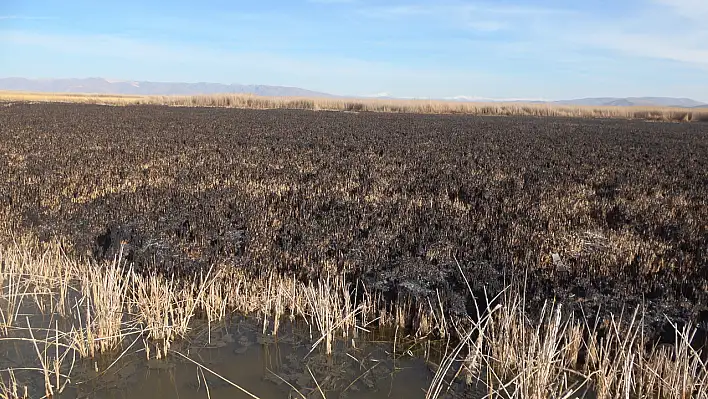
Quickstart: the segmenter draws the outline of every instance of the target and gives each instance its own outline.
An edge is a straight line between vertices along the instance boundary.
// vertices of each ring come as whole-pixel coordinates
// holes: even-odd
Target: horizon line
[[[545,99],[541,97],[512,97],[500,98],[460,94],[456,95],[435,97],[425,96],[397,96],[385,91],[375,94],[337,94],[291,85],[279,85],[255,83],[228,83],[209,81],[175,81],[145,80],[114,78],[108,78],[99,76],[79,77],[64,77],[60,78],[48,77],[36,77],[9,76],[0,78],[0,80],[20,79],[31,81],[50,81],[99,79],[109,84],[124,83],[144,83],[193,85],[202,84],[230,86],[255,86],[303,90],[326,96],[338,98],[407,100],[465,102],[516,102],[553,103],[565,101],[576,101],[598,99],[618,100],[643,99],[670,99],[695,101],[700,106],[704,105],[708,106],[708,101],[699,100],[683,96],[679,97],[655,95],[604,96],[579,96],[571,98],[557,99]],[[71,94],[105,94],[143,96],[150,96],[154,95],[167,96],[204,95],[233,94],[249,94],[247,93],[233,93],[225,92],[221,93],[167,94],[162,93],[146,94],[119,93],[115,92],[109,93],[57,91],[41,92],[42,93]],[[31,90],[17,89],[0,89],[0,91],[32,92]],[[657,105],[666,107],[671,105]]]

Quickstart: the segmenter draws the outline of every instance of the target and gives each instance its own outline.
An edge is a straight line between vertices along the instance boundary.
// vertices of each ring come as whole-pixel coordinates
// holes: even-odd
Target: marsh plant
[[[314,284],[299,283],[289,279],[247,277],[216,268],[183,284],[154,275],[141,276],[116,260],[112,263],[76,262],[69,259],[58,244],[42,244],[26,241],[3,247],[0,253],[3,302],[14,300],[13,305],[2,309],[3,343],[16,341],[32,346],[36,355],[36,365],[21,368],[42,374],[47,397],[59,393],[71,382],[71,371],[78,360],[104,354],[119,356],[141,339],[148,358],[163,358],[170,355],[170,345],[174,340],[189,337],[191,320],[197,317],[217,321],[230,312],[254,313],[266,320],[266,334],[277,334],[277,319],[289,315],[311,323],[312,349],[331,355],[333,342],[340,336],[352,339],[367,313],[369,320],[379,313],[371,296],[360,302],[352,302],[348,285],[341,279],[324,280]],[[690,398],[708,394],[708,369],[700,350],[690,344],[697,330],[689,326],[676,330],[676,343],[672,346],[646,346],[647,338],[640,323],[641,311],[637,308],[629,319],[619,317],[592,324],[564,313],[561,305],[549,301],[533,319],[525,309],[524,299],[510,286],[496,296],[475,303],[481,318],[444,319],[445,326],[433,325],[433,330],[449,332],[455,338],[436,370],[427,398],[443,397],[453,384],[463,382],[473,390],[508,398],[571,398],[589,390],[600,399],[622,397],[655,398]],[[16,369],[4,369],[3,391],[6,396],[18,394],[25,389],[15,378]],[[396,325],[395,311],[390,311],[389,326]],[[46,278],[52,275],[63,275],[62,281]],[[17,317],[30,310],[34,316]]]

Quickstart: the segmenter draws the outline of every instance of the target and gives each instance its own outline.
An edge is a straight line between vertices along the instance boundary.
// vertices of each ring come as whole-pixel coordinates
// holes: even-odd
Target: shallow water
[[[123,361],[115,373],[120,379],[109,383],[101,379],[75,391],[78,397],[144,399],[159,397],[200,398],[218,398],[251,397],[207,370],[207,368],[260,398],[303,397],[320,396],[319,389],[328,397],[366,398],[423,397],[430,383],[432,375],[424,360],[408,357],[393,361],[385,343],[361,343],[355,348],[340,341],[332,355],[328,356],[318,349],[308,355],[310,348],[306,334],[293,326],[288,326],[275,337],[261,334],[255,325],[243,319],[229,329],[223,328],[212,332],[210,337],[202,337],[191,342],[173,346],[173,352],[167,359],[146,361],[143,352]],[[176,351],[201,364],[203,368],[181,357]]]
[[[63,376],[56,382],[54,373],[50,382],[54,389],[53,397],[74,398],[148,399],[168,397],[185,399],[202,398],[424,398],[443,355],[452,349],[445,341],[415,340],[393,328],[357,328],[346,336],[336,336],[333,345],[333,354],[325,354],[324,345],[312,346],[319,338],[318,332],[303,319],[281,322],[277,335],[270,334],[274,326],[257,318],[234,315],[215,325],[194,319],[187,337],[175,339],[166,356],[157,349],[162,347],[161,343],[148,341],[141,330],[127,328],[122,347],[112,353],[81,359],[76,352],[54,343],[67,341],[60,335],[71,330],[76,322],[40,312],[33,301],[22,302],[19,314],[12,327],[0,335],[0,378],[6,385],[10,379],[9,369],[13,370],[21,395],[25,386],[31,398],[44,397],[46,392],[40,358],[51,367],[52,360],[64,356],[60,369]],[[440,398],[484,398],[490,393],[482,381],[468,387],[461,379],[453,376],[461,364],[457,361],[445,378],[452,383],[441,392]],[[592,399],[593,395],[582,392],[574,396]],[[67,382],[60,394],[56,388]],[[5,306],[5,299],[0,298],[0,306]]]
[[[150,399],[158,397],[190,398],[283,398],[320,397],[324,394],[328,398],[423,398],[430,385],[434,371],[424,357],[436,351],[431,344],[396,337],[397,353],[393,353],[394,342],[380,336],[390,336],[388,332],[359,333],[357,337],[337,338],[332,355],[325,355],[323,345],[309,352],[318,337],[304,322],[282,324],[277,336],[262,334],[262,324],[254,319],[235,317],[226,324],[210,328],[204,324],[195,327],[188,338],[173,343],[166,358],[156,359],[157,348],[151,343],[149,361],[142,338],[129,338],[126,345],[134,344],[116,361],[119,353],[76,361],[72,369],[70,358],[63,362],[62,372],[70,374],[71,382],[58,397],[75,398],[111,398]],[[13,367],[20,386],[28,386],[31,398],[44,395],[44,379],[41,371],[20,369],[28,365],[39,365],[36,349],[28,341],[0,341],[0,365],[3,369]],[[48,321],[47,316],[33,315],[30,323],[37,326]],[[55,347],[49,346],[46,353],[52,358]],[[236,384],[253,395],[246,394],[231,384]]]

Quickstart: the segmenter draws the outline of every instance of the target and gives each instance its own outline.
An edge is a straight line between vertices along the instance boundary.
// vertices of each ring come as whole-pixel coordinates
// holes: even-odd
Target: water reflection
[[[218,327],[202,325],[194,328],[189,338],[173,343],[167,358],[155,359],[159,345],[145,342],[139,335],[129,340],[132,344],[120,354],[76,361],[69,372],[71,382],[59,397],[130,399],[147,399],[172,397],[181,399],[204,398],[300,398],[304,397],[351,398],[424,398],[434,373],[425,358],[432,352],[431,345],[393,336],[386,331],[360,333],[355,337],[341,337],[336,342],[333,355],[326,355],[320,347],[311,352],[311,345],[317,338],[304,323],[288,323],[282,326],[277,336],[262,335],[262,325],[254,320],[242,317],[237,317]],[[2,343],[2,368],[37,363],[37,354],[30,342],[13,340]],[[32,393],[44,393],[43,375],[37,370],[16,370],[19,384],[27,384]],[[392,353],[394,345],[391,338],[397,339],[397,353]],[[235,383],[253,396],[231,385]]]

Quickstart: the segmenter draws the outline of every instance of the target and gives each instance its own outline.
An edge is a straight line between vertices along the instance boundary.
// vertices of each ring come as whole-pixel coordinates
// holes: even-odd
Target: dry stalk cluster
[[[601,321],[591,322],[564,316],[561,305],[548,302],[536,318],[530,318],[524,307],[524,298],[515,294],[504,293],[500,304],[493,308],[487,308],[479,321],[467,320],[466,327],[458,329],[459,344],[447,352],[438,368],[427,398],[442,397],[457,379],[463,378],[481,397],[542,399],[549,398],[592,398],[603,399],[640,398],[683,399],[708,397],[708,365],[703,348],[696,348],[693,339],[698,331],[696,327],[686,326],[676,329],[675,345],[651,345],[641,323],[639,309],[628,319],[620,315]]]

